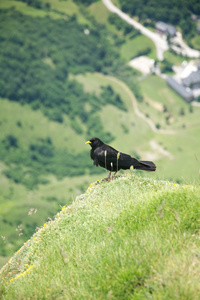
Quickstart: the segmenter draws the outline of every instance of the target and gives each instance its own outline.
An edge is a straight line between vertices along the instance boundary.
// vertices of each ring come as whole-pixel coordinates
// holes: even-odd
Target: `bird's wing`
[[[117,158],[117,153],[119,152],[113,148],[105,144],[100,147],[96,148],[93,153],[94,160],[98,161],[98,164],[103,167],[107,168],[107,166]]]
[[[126,168],[130,168],[131,166],[136,167],[134,166],[138,163],[137,159],[134,158],[129,155],[124,153],[120,153],[118,161],[118,164],[119,168],[123,168],[122,169]]]
[[[133,159],[130,155],[123,153],[119,152],[115,149],[107,145],[103,145],[102,147],[97,148],[94,152],[94,156],[98,161],[99,165],[106,167],[107,166],[113,163],[113,167],[114,166],[118,165],[119,168],[130,167],[131,163],[133,160]]]

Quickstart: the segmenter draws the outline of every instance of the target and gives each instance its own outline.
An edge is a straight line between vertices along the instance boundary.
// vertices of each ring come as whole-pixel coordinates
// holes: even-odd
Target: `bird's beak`
[[[84,144],[91,144],[91,141],[88,141]]]

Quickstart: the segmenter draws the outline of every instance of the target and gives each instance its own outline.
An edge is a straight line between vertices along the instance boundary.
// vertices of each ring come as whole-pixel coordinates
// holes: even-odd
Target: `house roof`
[[[182,81],[183,85],[188,87],[197,83],[200,83],[200,70],[196,71],[195,71],[191,73],[188,77],[182,79]]]
[[[174,26],[161,21],[158,21],[156,24],[156,29],[163,32],[168,33],[172,36],[174,36],[176,33],[176,28]]]
[[[168,77],[167,80],[167,84],[173,89],[182,97],[186,100],[192,100],[193,96],[192,91],[186,89],[183,85],[179,83],[172,77]]]

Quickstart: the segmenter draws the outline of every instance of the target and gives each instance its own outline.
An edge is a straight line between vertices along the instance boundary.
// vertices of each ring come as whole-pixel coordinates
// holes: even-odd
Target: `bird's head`
[[[94,149],[104,144],[103,143],[99,138],[98,138],[94,137],[92,138],[84,144],[88,144]]]

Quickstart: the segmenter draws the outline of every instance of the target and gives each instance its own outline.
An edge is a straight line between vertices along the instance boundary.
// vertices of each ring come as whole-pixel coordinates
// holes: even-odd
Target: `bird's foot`
[[[107,177],[102,180],[104,181],[108,181],[108,182],[113,178],[109,177]]]
[[[110,170],[108,177],[107,177],[102,180],[106,181],[110,181],[114,179],[117,172],[115,172],[111,177],[111,172]]]
[[[108,175],[109,176],[103,179],[105,181],[110,181],[111,179],[111,170]]]
[[[112,179],[117,178],[115,177],[117,173],[117,172],[117,171],[113,174]]]

